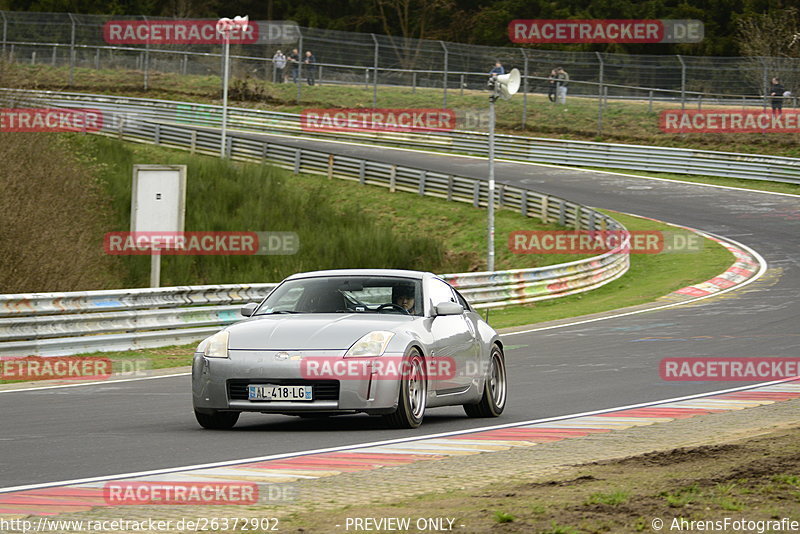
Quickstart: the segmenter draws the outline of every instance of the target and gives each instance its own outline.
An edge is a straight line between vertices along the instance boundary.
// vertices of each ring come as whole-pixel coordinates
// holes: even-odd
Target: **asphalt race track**
[[[193,419],[189,376],[57,389],[0,393],[4,428],[0,436],[0,488],[181,466],[369,442],[550,417],[676,397],[745,385],[741,382],[668,382],[660,379],[658,369],[661,358],[698,356],[799,357],[800,349],[800,198],[522,164],[499,163],[495,171],[498,181],[542,191],[588,205],[638,214],[685,225],[736,240],[760,253],[771,268],[764,277],[742,289],[702,301],[658,311],[506,337],[510,395],[506,413],[498,420],[470,420],[457,408],[430,410],[422,427],[415,431],[386,430],[380,419],[359,415],[312,421],[292,417],[244,414],[234,431],[203,431]],[[276,142],[485,179],[486,160],[278,137]],[[505,236],[498,236],[497,247],[505,246]]]

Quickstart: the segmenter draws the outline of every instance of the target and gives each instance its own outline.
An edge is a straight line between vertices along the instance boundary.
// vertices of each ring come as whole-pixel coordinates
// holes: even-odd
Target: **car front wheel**
[[[405,359],[400,384],[397,410],[391,414],[385,415],[384,419],[391,428],[403,428],[407,429],[419,427],[422,422],[426,405],[427,395],[427,378],[425,372],[425,360],[417,349],[412,349]]]
[[[506,403],[507,391],[506,371],[504,361],[504,356],[499,346],[493,345],[490,361],[490,366],[485,380],[485,384],[481,400],[476,404],[469,404],[463,406],[467,415],[474,418],[497,417],[503,412]]]
[[[195,410],[195,416],[198,422],[203,428],[217,430],[225,430],[230,429],[237,423],[240,413],[238,412],[222,412],[218,411],[202,412]]]

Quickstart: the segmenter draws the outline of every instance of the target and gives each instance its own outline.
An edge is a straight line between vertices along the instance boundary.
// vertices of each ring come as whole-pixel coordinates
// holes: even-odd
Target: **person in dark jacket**
[[[778,78],[774,77],[772,80],[772,86],[770,87],[771,105],[773,115],[782,115],[782,110],[784,97],[783,96],[785,89]]]
[[[305,66],[303,67],[306,69],[307,81],[308,85],[314,86],[315,80],[314,78],[316,66],[315,68],[316,59],[310,50],[305,52],[305,57],[303,62]]]

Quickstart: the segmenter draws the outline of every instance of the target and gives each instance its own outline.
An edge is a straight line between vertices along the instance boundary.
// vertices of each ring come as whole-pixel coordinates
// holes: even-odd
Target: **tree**
[[[738,21],[737,40],[741,53],[750,58],[754,68],[748,74],[757,86],[767,92],[771,78],[775,76],[780,77],[786,87],[797,87],[800,82],[800,74],[798,74],[800,61],[800,12],[794,7],[745,17]]]

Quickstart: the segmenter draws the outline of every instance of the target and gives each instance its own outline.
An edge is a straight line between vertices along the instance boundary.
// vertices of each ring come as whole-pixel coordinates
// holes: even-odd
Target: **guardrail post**
[[[426,170],[422,170],[420,171],[419,182],[419,193],[420,197],[425,195],[426,180],[427,176],[427,172]]]
[[[191,135],[190,142],[191,142],[190,153],[193,154],[196,152],[197,137],[197,133],[196,129],[191,131]]]
[[[563,199],[559,199],[559,215],[558,224],[561,226],[566,226],[566,207],[565,203]]]
[[[582,226],[582,220],[581,222],[582,213],[581,206],[576,204],[574,218],[575,216],[575,230],[581,230]]]
[[[67,13],[71,21],[71,29],[70,52],[70,60],[69,81],[68,85],[73,87],[74,83],[75,53],[76,24],[74,16],[70,13]]]
[[[592,231],[596,230],[596,228],[595,211],[591,210],[589,213],[589,230]]]
[[[269,143],[265,142],[263,146],[262,153],[262,157],[265,162],[269,159]]]
[[[334,154],[329,154],[328,161],[327,178],[331,181],[333,177],[334,159],[335,158]]]
[[[541,220],[544,224],[548,224],[549,220],[549,198],[547,195],[543,195],[541,202]]]
[[[476,180],[474,183],[473,190],[473,206],[477,208],[478,207],[480,207],[480,181]]]
[[[442,108],[445,109],[447,108],[447,90],[448,68],[448,49],[443,41],[439,41],[443,49],[444,53],[443,83],[443,104]]]
[[[377,99],[378,77],[379,48],[379,44],[375,34],[371,33],[374,45],[373,77],[373,109],[377,107]]]
[[[505,185],[503,184],[499,184],[498,187],[498,208],[503,208],[505,203],[505,197],[504,199],[505,191]]]
[[[397,166],[392,164],[389,179],[389,191],[392,193],[396,192],[396,178]]]
[[[294,159],[293,172],[295,174],[300,174],[301,156],[302,149],[297,148],[295,151]]]
[[[365,179],[365,167],[366,161],[364,160],[360,160],[359,165],[359,182],[362,186],[366,184]]]
[[[447,197],[447,201],[452,201],[453,195],[453,189],[454,179],[452,175],[448,175]]]
[[[521,194],[520,211],[523,216],[528,216],[528,197],[527,190],[523,189]]]
[[[154,130],[154,144],[159,145],[160,143],[161,126],[160,124],[156,124]]]

